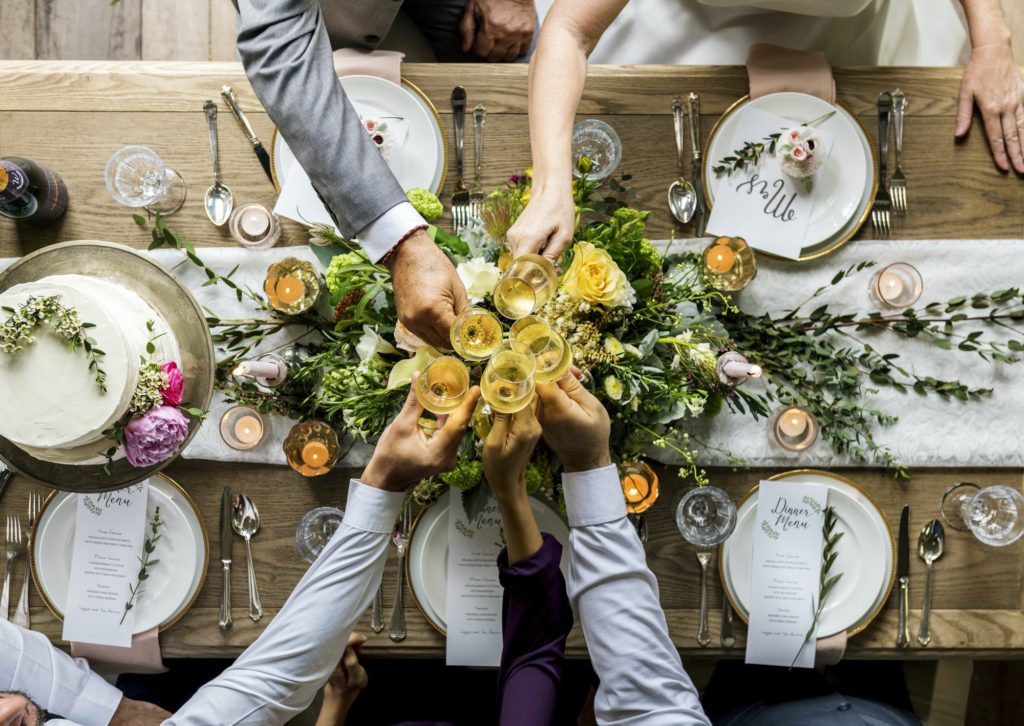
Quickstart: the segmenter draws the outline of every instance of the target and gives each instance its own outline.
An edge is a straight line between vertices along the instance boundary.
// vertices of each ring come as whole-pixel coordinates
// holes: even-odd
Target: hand
[[[344,723],[349,710],[362,689],[368,685],[368,674],[359,661],[362,646],[366,641],[367,637],[354,631],[350,636],[342,658],[325,685],[322,705],[315,726],[336,726]]]
[[[469,306],[464,286],[451,262],[424,231],[418,231],[398,246],[388,263],[392,274],[395,304],[400,321],[412,332],[433,346],[442,350],[450,348],[450,330],[455,317]]]
[[[485,476],[499,503],[526,496],[525,474],[532,454],[541,435],[541,428],[535,414],[537,398],[532,404],[521,411],[511,415],[496,413],[490,434],[484,444],[482,456]]]
[[[108,726],[157,726],[171,717],[171,713],[151,703],[123,697]]]
[[[956,130],[956,137],[964,137],[970,128],[973,103],[977,101],[989,140],[992,154],[998,168],[1007,172],[1011,162],[1017,173],[1024,173],[1024,77],[1014,62],[1010,45],[1002,43],[974,47],[962,78],[959,99]]]
[[[0,692],[0,726],[35,726],[43,723],[42,719],[41,710],[35,703],[26,696],[20,693],[8,692]]]
[[[414,373],[406,401],[401,411],[383,433],[360,480],[365,484],[392,491],[403,491],[410,485],[432,475],[454,468],[460,443],[466,431],[479,395],[479,387],[473,386],[460,407],[450,414],[438,417],[438,427],[429,440],[419,426],[419,420],[424,410],[415,395],[419,373]]]
[[[529,50],[535,29],[536,14],[532,0],[469,0],[459,24],[459,32],[462,42],[462,52],[471,51],[478,56],[492,62],[510,62],[523,55]]]
[[[560,460],[566,472],[585,471],[605,467],[612,463],[609,446],[610,419],[606,410],[597,398],[587,391],[571,371],[556,383],[537,384],[536,390],[541,402],[538,417],[542,427],[544,439]]]
[[[527,206],[508,233],[509,244],[515,257],[529,253],[542,254],[557,265],[562,254],[572,241],[576,226],[576,209],[571,188],[571,182],[567,182],[561,188],[548,190],[535,181],[530,200]]]

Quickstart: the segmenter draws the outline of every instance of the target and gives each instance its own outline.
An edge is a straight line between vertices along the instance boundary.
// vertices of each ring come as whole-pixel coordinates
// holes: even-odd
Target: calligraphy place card
[[[125,607],[131,598],[133,588],[137,588],[145,530],[148,493],[148,483],[144,482],[118,491],[78,495],[72,558],[67,601],[64,605],[64,624],[62,638],[68,641],[123,647],[130,646],[134,629],[135,609]]]
[[[746,657],[746,663],[783,666],[814,667],[814,632],[807,647],[802,647],[815,622],[814,614],[818,603],[822,554],[824,513],[827,503],[827,487],[817,484],[776,481],[762,481],[759,488],[752,555],[750,611]]]
[[[798,178],[784,172],[775,155],[767,150],[769,136],[792,130],[794,121],[756,109],[745,109],[740,116],[731,148],[742,148],[746,142],[766,143],[766,150],[759,155],[758,163],[710,181],[715,187],[714,205],[707,226],[708,235],[742,237],[755,249],[796,260],[805,245],[820,241],[806,239],[817,198],[814,193],[813,176]],[[819,127],[815,130],[816,153],[815,167],[826,163],[831,150],[832,135]],[[718,159],[709,159],[709,164],[716,164]],[[779,138],[778,145],[786,140]]]

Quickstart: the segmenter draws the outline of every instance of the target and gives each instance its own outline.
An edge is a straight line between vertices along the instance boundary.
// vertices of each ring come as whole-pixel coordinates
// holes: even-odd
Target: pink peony
[[[164,405],[132,418],[124,429],[124,448],[127,460],[135,467],[149,467],[172,457],[188,435],[190,421],[176,407]]]
[[[164,364],[160,370],[167,375],[168,381],[167,387],[161,390],[164,404],[170,406],[179,406],[183,400],[184,379],[182,374],[176,363],[172,361]]]

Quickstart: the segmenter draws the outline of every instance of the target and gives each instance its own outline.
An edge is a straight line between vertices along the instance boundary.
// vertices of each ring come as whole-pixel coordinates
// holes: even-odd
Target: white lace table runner
[[[990,387],[996,391],[984,400],[965,403],[885,389],[872,398],[870,405],[901,417],[897,425],[876,428],[876,440],[891,449],[899,462],[912,466],[1024,466],[1024,364],[994,366],[972,353],[941,350],[929,344],[885,334],[871,335],[871,344],[882,353],[897,352],[904,368],[941,379],[957,379],[972,387]],[[1020,260],[1024,254],[1024,240],[921,240],[917,241],[859,241],[817,261],[795,264],[760,258],[757,279],[738,297],[744,311],[781,313],[807,298],[815,289],[828,284],[836,272],[864,260],[873,260],[880,266],[896,261],[908,261],[920,270],[926,288],[920,304],[947,300],[955,296],[1021,285]],[[753,466],[840,466],[857,464],[847,456],[837,456],[821,438],[805,452],[786,452],[772,442],[766,421],[724,411],[717,418],[689,423],[694,434],[711,446],[727,449]],[[228,448],[220,439],[217,422],[229,405],[216,393],[208,420],[183,454],[186,458],[285,464],[282,443],[294,422],[280,416],[271,417],[270,434],[256,451],[240,452]],[[253,310],[223,286],[202,286],[206,276],[174,250],[160,250],[150,253],[192,290],[200,304],[223,319],[252,318]],[[234,280],[260,291],[268,265],[287,256],[315,260],[309,248],[293,247],[256,252],[235,248],[202,248],[201,255],[206,264],[223,273],[238,265]],[[872,270],[867,270],[830,289],[817,304],[831,303],[844,312],[865,312],[873,308],[866,293]],[[372,448],[361,444],[351,450],[341,464],[358,467],[367,461]],[[273,348],[290,339],[286,332],[264,343],[264,349]],[[672,249],[703,242],[677,239]],[[988,329],[999,338],[998,328]]]

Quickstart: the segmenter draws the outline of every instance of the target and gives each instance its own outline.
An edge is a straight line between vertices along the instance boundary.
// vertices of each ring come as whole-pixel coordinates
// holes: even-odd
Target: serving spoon
[[[675,141],[676,145],[678,177],[670,186],[668,192],[668,205],[674,217],[683,224],[689,223],[696,209],[696,192],[691,182],[684,178],[684,142],[683,125],[684,103],[681,98],[675,97],[672,104],[674,121]]]
[[[214,172],[214,184],[207,190],[204,202],[206,212],[211,222],[220,227],[227,222],[233,209],[233,195],[229,188],[221,182],[219,176],[220,172],[218,148],[217,115],[217,106],[212,100],[208,100],[203,104],[209,127],[209,133]]]

